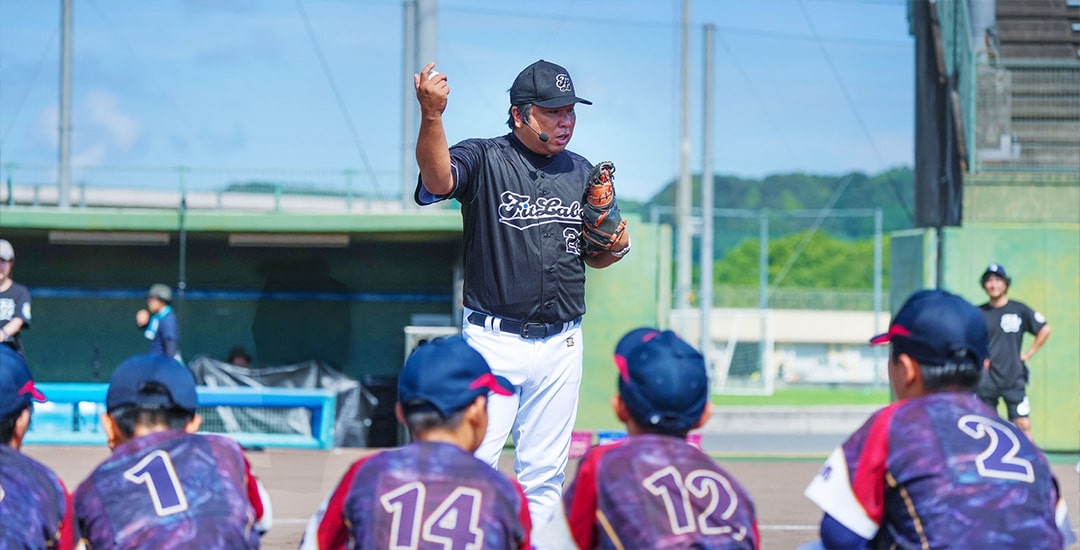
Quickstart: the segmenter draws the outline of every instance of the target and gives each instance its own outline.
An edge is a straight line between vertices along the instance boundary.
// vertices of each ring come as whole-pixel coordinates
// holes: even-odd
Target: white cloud
[[[75,98],[74,106],[71,162],[78,166],[94,166],[114,161],[113,156],[132,151],[143,136],[143,125],[137,118],[123,111],[116,95],[106,90],[92,90],[84,96]],[[49,105],[41,110],[32,127],[33,139],[43,147],[58,151],[59,143],[59,106]]]
[[[134,117],[122,111],[117,96],[110,92],[103,90],[93,90],[86,95],[78,111],[84,118],[85,132],[80,132],[80,138],[85,141],[89,140],[92,148],[98,141],[107,145],[109,149],[115,148],[121,152],[128,152],[136,145],[142,134],[142,124]]]
[[[105,162],[108,156],[108,146],[102,142],[96,142],[88,148],[81,149],[72,155],[71,164],[77,167],[92,167],[99,166]],[[75,173],[76,179],[79,177],[79,173]]]

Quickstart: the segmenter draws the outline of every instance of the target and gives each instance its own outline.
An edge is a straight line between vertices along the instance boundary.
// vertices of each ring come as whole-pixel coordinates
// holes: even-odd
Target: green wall
[[[632,237],[632,251],[620,261],[604,269],[587,269],[587,312],[582,323],[585,341],[583,377],[576,425],[581,429],[615,429],[621,427],[611,408],[610,399],[616,392],[617,373],[613,359],[614,349],[620,337],[634,328],[659,325],[657,319],[667,319],[666,311],[658,309],[668,301],[661,299],[662,282],[671,266],[671,226],[641,223],[637,217],[628,217],[628,228]]]
[[[1080,225],[1070,224],[1036,226],[998,224],[990,226],[978,226],[946,231],[943,287],[962,295],[977,304],[986,302],[986,297],[978,280],[988,263],[996,262],[1005,266],[1012,279],[1009,296],[1043,313],[1052,328],[1052,334],[1045,345],[1029,364],[1033,372],[1028,390],[1032,406],[1031,419],[1034,439],[1046,449],[1076,451],[1080,446],[1080,307]],[[1033,337],[1026,335],[1023,348],[1028,349]]]
[[[1080,446],[1080,304],[1080,224],[1070,223],[973,223],[963,228],[947,228],[944,232],[941,288],[957,293],[975,304],[984,303],[987,298],[978,280],[988,263],[996,262],[1005,266],[1013,281],[1008,295],[1043,313],[1052,328],[1052,334],[1046,344],[1029,364],[1033,372],[1028,390],[1032,408],[1031,417],[1033,437],[1045,450],[1075,452]],[[896,309],[914,289],[936,287],[936,251],[934,230],[918,230],[892,234],[891,278],[890,299]],[[1025,350],[1034,337],[1026,335]]]

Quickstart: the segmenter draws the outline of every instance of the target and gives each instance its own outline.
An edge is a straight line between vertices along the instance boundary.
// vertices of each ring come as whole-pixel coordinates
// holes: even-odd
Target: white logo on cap
[[[566,93],[568,92],[572,92],[572,82],[568,74],[563,73],[556,76],[555,84],[559,91]]]

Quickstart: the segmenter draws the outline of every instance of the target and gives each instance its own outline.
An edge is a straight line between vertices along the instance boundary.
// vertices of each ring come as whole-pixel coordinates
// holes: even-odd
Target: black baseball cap
[[[929,365],[942,365],[951,361],[959,361],[971,356],[980,366],[988,356],[988,339],[985,321],[979,309],[961,297],[942,290],[921,290],[911,295],[894,317],[887,332],[873,337],[869,342],[874,345],[892,344],[901,352],[910,355],[921,363]]]
[[[704,358],[699,352],[671,331],[662,331],[652,328],[638,328],[624,335],[616,346],[614,359],[619,372],[618,390],[632,418],[643,427],[654,427],[666,432],[684,432],[690,430],[700,419],[708,402],[709,386]]]
[[[491,394],[510,395],[514,393],[513,385],[506,378],[494,375],[484,357],[469,345],[459,335],[433,339],[417,347],[406,361],[398,381],[398,399],[406,413],[429,408],[436,410],[445,420],[472,404],[478,396]]]
[[[997,263],[990,263],[984,271],[979,281],[984,284],[990,276],[997,276],[1006,281],[1006,285],[1011,285],[1011,279],[1007,274],[1004,266]]]
[[[106,397],[106,409],[109,413],[123,406],[136,406],[142,408],[179,408],[194,414],[198,405],[195,376],[187,367],[173,358],[158,354],[147,354],[130,357],[119,365],[112,375]],[[157,390],[158,385],[165,389],[165,394]]]
[[[14,413],[30,405],[31,401],[46,402],[46,397],[35,386],[32,376],[24,358],[10,346],[0,344],[0,420],[6,419]],[[0,442],[1,445],[8,442]]]
[[[545,108],[560,107],[576,103],[591,105],[591,101],[576,96],[572,80],[567,70],[556,64],[541,59],[531,64],[521,71],[515,79],[510,91],[510,105],[534,104]]]

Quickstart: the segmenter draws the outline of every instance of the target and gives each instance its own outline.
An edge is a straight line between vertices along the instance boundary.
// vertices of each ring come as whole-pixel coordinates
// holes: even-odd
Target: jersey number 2
[[[132,467],[124,472],[124,478],[132,483],[144,485],[149,493],[158,516],[165,516],[181,512],[188,508],[188,504],[169,454],[163,450],[158,450],[149,454]]]
[[[411,482],[381,496],[380,501],[385,511],[391,514],[391,550],[417,549],[419,540],[441,545],[447,549],[463,548],[469,550],[482,548],[483,531],[478,524],[482,498],[480,491],[467,487],[458,487],[437,506],[427,519],[423,517],[426,489],[423,483]]]
[[[975,462],[980,475],[986,477],[1021,481],[1030,483],[1034,481],[1033,467],[1030,461],[1016,456],[1021,447],[1021,442],[1018,436],[1000,423],[978,415],[965,415],[958,420],[958,428],[964,433],[975,440],[987,438],[987,448],[975,458]]]
[[[706,535],[716,535],[730,533],[733,539],[742,540],[746,535],[746,530],[743,525],[736,533],[730,525],[713,524],[708,520],[716,513],[721,520],[727,520],[733,515],[738,505],[738,497],[727,479],[718,473],[710,470],[695,470],[683,477],[681,472],[673,466],[668,466],[654,473],[641,483],[652,494],[661,498],[666,509],[672,533],[679,534],[697,531]],[[705,506],[695,519],[693,515],[694,507],[690,499],[705,500]]]

